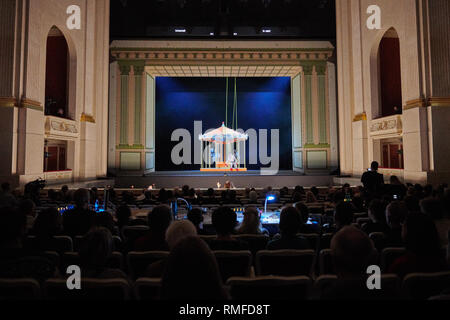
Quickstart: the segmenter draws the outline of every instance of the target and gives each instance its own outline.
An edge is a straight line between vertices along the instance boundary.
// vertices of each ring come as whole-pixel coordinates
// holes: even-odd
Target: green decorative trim
[[[318,85],[319,107],[319,138],[320,144],[326,144],[328,143],[327,132],[327,123],[326,100],[326,91],[325,76],[323,75],[319,75],[318,78]]]
[[[313,130],[312,99],[312,78],[311,74],[306,74],[305,77],[305,90],[306,104],[305,108],[306,126],[306,144],[313,144],[314,140],[313,134]]]
[[[116,146],[116,149],[121,150],[146,150],[147,148],[145,146],[141,145],[125,145],[119,144],[121,145]]]
[[[135,77],[135,104],[134,127],[134,144],[137,145],[141,145],[141,120],[142,110],[141,112],[142,106],[142,71],[140,74],[136,74]],[[138,66],[134,66],[135,71],[138,68],[143,71],[144,67]]]
[[[11,107],[9,108],[17,107],[18,105],[17,100],[15,98],[11,97],[0,97],[0,107]]]
[[[20,103],[20,107],[23,108],[25,108],[37,111],[44,111],[44,108],[41,103],[36,101],[24,98],[23,98]]]
[[[121,77],[121,95],[120,116],[121,114],[120,121],[120,144],[122,145],[126,145],[128,141],[128,91],[129,87],[128,85],[129,75],[127,74],[122,74]]]
[[[308,144],[304,145],[303,149],[329,149],[330,147],[331,146],[327,143],[323,144],[320,144],[316,145],[312,144]]]

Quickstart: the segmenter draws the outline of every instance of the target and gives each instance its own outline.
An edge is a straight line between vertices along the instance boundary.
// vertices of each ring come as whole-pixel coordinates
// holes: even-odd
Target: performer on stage
[[[239,160],[238,155],[236,150],[233,151],[233,152],[229,154],[228,159],[228,163],[231,169],[238,169],[239,167]]]
[[[213,146],[210,150],[211,161],[211,165],[215,164],[216,162],[216,155],[214,147]]]

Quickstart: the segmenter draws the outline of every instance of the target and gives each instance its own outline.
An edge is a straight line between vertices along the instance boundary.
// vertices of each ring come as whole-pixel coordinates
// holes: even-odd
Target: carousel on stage
[[[201,142],[201,157],[202,161],[201,170],[203,172],[246,172],[246,148],[245,144],[248,139],[248,135],[236,131],[226,127],[224,122],[221,127],[198,137]]]

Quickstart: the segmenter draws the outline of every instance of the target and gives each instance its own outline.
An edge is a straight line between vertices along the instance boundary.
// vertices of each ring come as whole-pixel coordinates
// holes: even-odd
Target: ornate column
[[[300,74],[296,77],[291,80],[292,92],[292,136],[293,134],[292,141],[293,167],[294,171],[302,172],[304,168],[303,165],[303,144],[302,140],[303,136],[302,131],[302,94],[302,77]]]
[[[327,130],[328,132],[328,124],[326,102],[326,68],[327,70],[326,62],[324,62],[316,65],[316,69],[318,81],[318,99],[319,105],[318,109],[319,127],[319,144],[324,145],[329,145]]]
[[[312,78],[313,64],[306,64],[301,67],[303,67],[305,90],[304,95],[305,93],[305,123],[306,135],[305,140],[307,145],[311,145],[314,144],[313,116],[312,95]]]
[[[142,128],[141,124],[142,122],[143,109],[142,108],[142,84],[144,68],[144,63],[137,65],[133,65],[135,81],[135,93],[134,128],[134,145],[139,146],[143,145],[141,140]]]
[[[131,68],[129,64],[123,62],[119,62],[120,75],[121,87],[120,98],[121,96],[120,103],[119,138],[119,144],[122,146],[128,145],[128,116],[129,84],[129,75]]]

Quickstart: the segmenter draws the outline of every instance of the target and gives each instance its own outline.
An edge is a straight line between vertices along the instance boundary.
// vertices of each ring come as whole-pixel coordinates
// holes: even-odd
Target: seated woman
[[[242,223],[238,229],[237,232],[238,234],[265,235],[269,235],[268,231],[261,226],[260,218],[258,210],[254,207],[247,207],[245,210],[244,214],[244,218]]]
[[[267,246],[267,250],[281,250],[288,249],[301,250],[305,250],[309,249],[309,244],[306,238],[297,235],[299,231],[302,224],[302,219],[300,214],[296,208],[292,207],[286,207],[281,211],[280,218],[279,228],[282,235],[277,239],[270,241]]]

